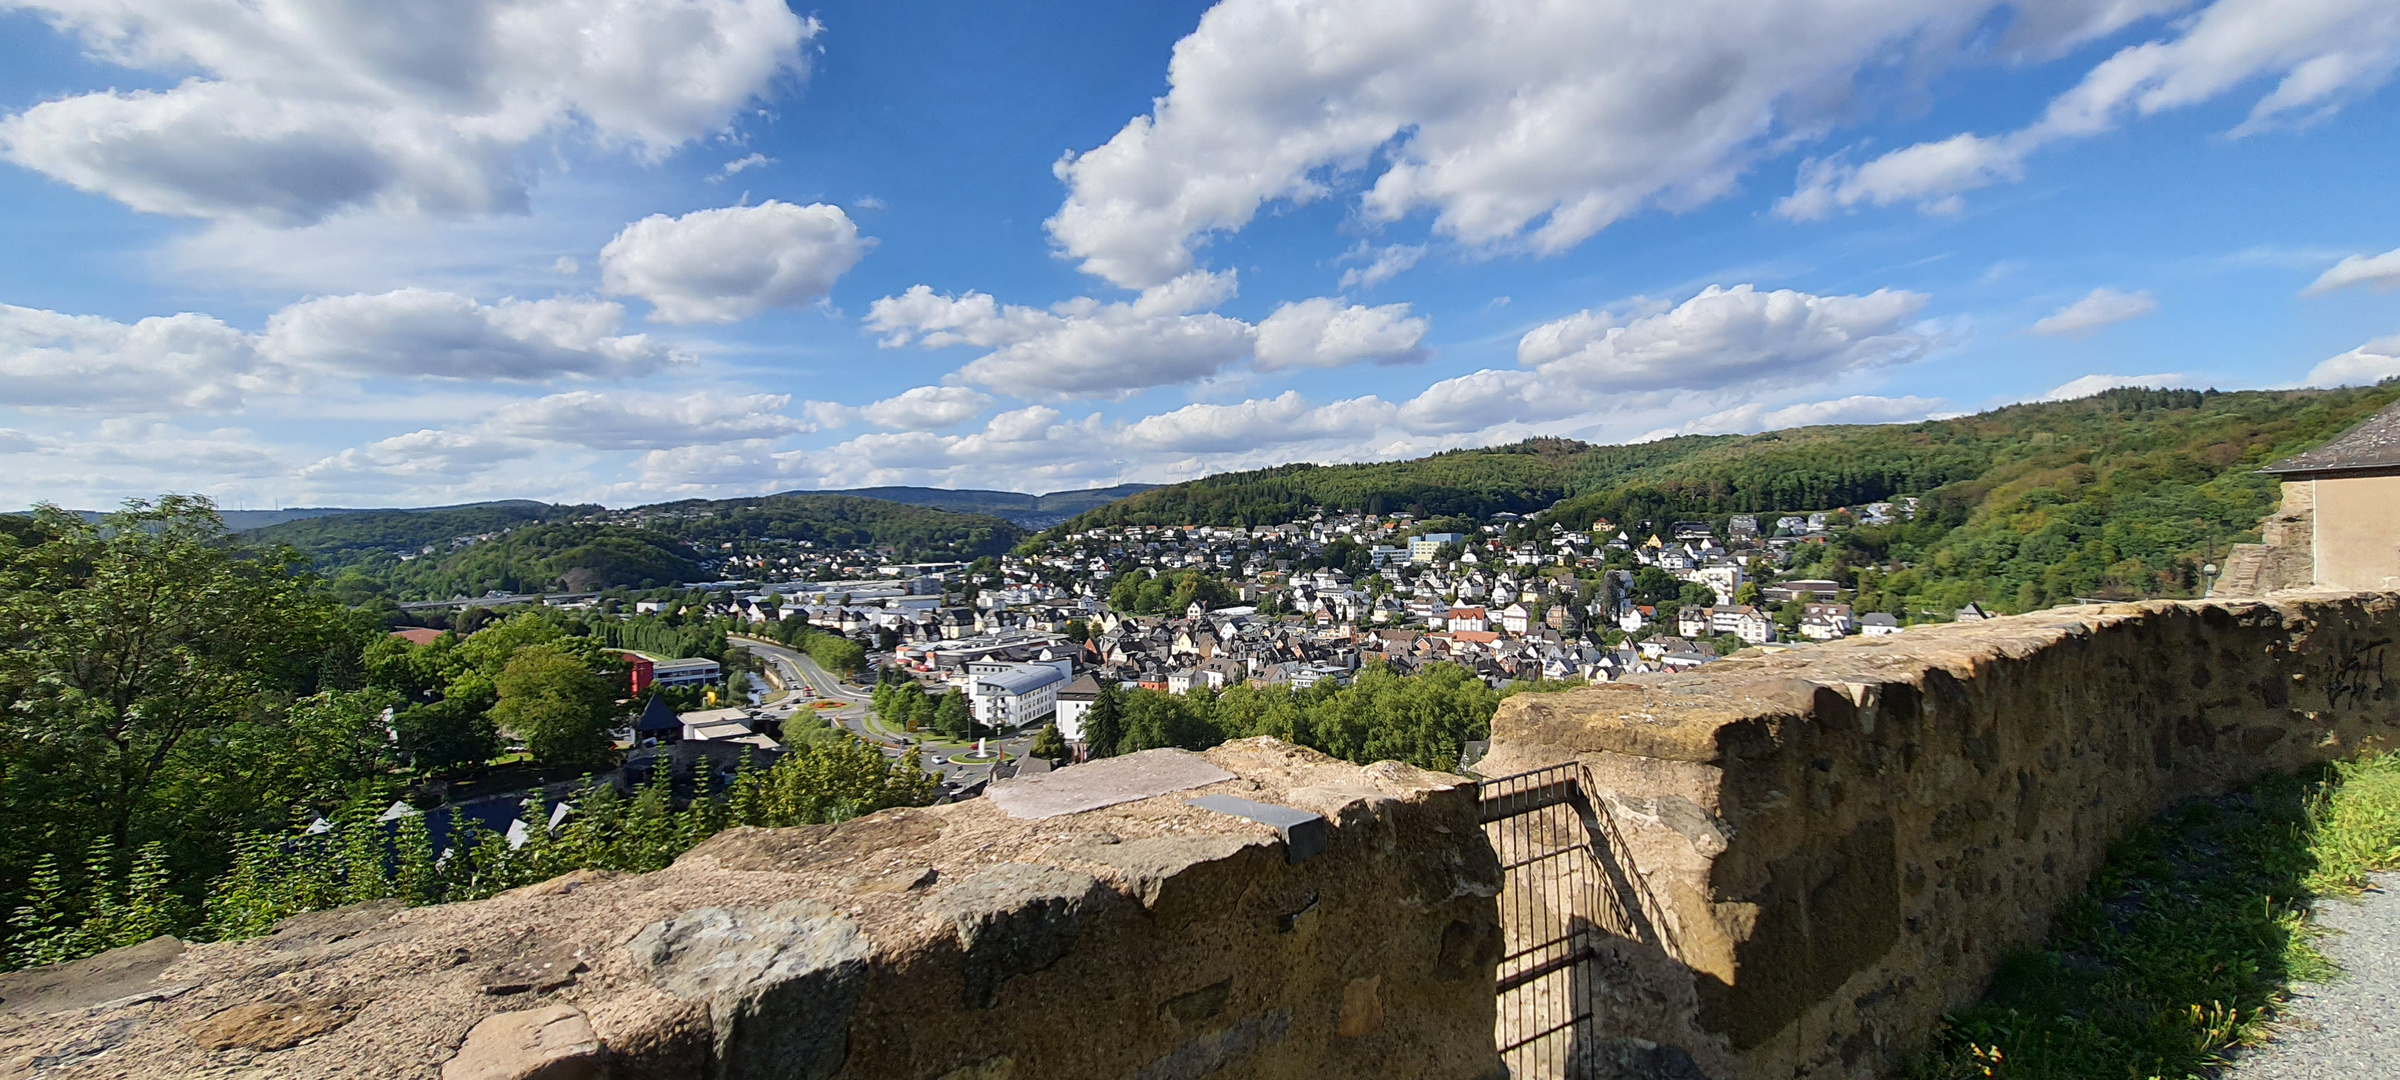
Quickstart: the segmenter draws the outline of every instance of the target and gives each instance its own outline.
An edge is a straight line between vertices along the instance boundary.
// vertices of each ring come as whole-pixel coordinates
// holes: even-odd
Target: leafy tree
[[[933,727],[947,737],[964,740],[972,737],[974,720],[964,691],[955,689],[942,695],[935,707]]]
[[[261,800],[234,791],[232,803],[202,806],[175,800],[197,783],[215,800],[229,797],[224,787],[204,783],[231,744],[247,759],[292,759],[294,741],[320,731],[289,725],[288,701],[317,691],[327,677],[356,677],[355,661],[331,662],[346,650],[351,658],[368,628],[353,622],[303,575],[290,550],[235,547],[206,499],[169,495],[155,502],[136,500],[96,523],[44,504],[21,533],[0,539],[0,760],[8,772],[0,797],[11,819],[34,825],[0,837],[0,880],[20,881],[39,853],[66,854],[103,837],[118,851],[165,839],[182,858],[209,859],[206,835],[258,813]]]
[[[585,661],[549,644],[526,645],[513,652],[495,683],[499,698],[489,712],[495,725],[520,740],[538,761],[575,765],[600,760],[610,749],[609,733],[615,710],[613,689],[590,670]]]
[[[1635,572],[1632,583],[1632,596],[1636,604],[1651,605],[1678,600],[1684,583],[1669,572],[1657,567],[1645,566]]]
[[[1065,738],[1056,723],[1049,723],[1044,726],[1037,735],[1030,749],[1030,754],[1035,757],[1046,759],[1056,763],[1064,761],[1070,754]]]
[[[914,749],[895,761],[861,740],[844,737],[796,745],[768,771],[738,779],[730,799],[741,807],[734,816],[740,823],[771,828],[839,821],[892,806],[921,805],[931,800],[939,781],[921,769]]]

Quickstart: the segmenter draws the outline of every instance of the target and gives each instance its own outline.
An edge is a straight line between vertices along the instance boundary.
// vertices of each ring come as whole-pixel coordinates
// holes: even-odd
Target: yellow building
[[[2319,448],[2279,461],[2261,471],[2282,479],[2282,501],[2277,513],[2262,525],[2262,545],[2236,545],[2215,594],[2254,595],[2280,588],[2318,587],[2400,592],[2400,401],[2395,403]]]

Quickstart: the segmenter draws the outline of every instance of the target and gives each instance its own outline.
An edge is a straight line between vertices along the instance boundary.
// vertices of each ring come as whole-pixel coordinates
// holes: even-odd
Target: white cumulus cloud
[[[670,323],[731,323],[776,307],[798,307],[818,300],[874,246],[840,208],[824,204],[801,206],[771,200],[762,204],[696,211],[674,219],[660,213],[628,225],[600,251],[604,288],[609,294],[638,296],[654,305],[651,320]]]
[[[1086,271],[1128,288],[1149,286],[1187,272],[1209,235],[1241,231],[1269,201],[1310,202],[1363,184],[1358,210],[1374,222],[1430,211],[1435,234],[1475,247],[1517,247],[1553,254],[1646,207],[1685,209],[1725,195],[1753,162],[1854,114],[1860,73],[1912,67],[1921,72],[1981,54],[1960,45],[1989,28],[2000,0],[1779,0],[1713,0],[1664,6],[1616,0],[1575,3],[1522,0],[1222,0],[1173,49],[1168,92],[1101,146],[1064,157],[1053,167],[1069,194],[1047,225],[1058,246]],[[2047,56],[2066,44],[2111,32],[2180,0],[2039,0],[2009,33],[2007,56]]]
[[[1857,166],[1826,158],[1803,163],[1796,192],[1777,204],[1778,214],[1797,219],[1816,218],[1863,203],[1912,202],[1934,211],[1954,209],[1960,192],[2020,178],[2028,155],[2060,140],[2096,136],[2137,118],[2200,103],[2265,79],[2273,83],[2230,134],[2237,136],[2318,119],[2385,83],[2400,66],[2400,9],[2386,0],[2217,0],[2195,15],[2172,23],[2158,39],[2123,48],[2091,69],[2077,85],[2053,99],[2041,117],[2017,131],[1994,137],[1965,134],[1895,150]],[[2037,11],[2036,21],[2068,22],[2065,11]],[[2165,2],[2137,6],[2163,12],[2183,5]],[[2110,5],[2091,4],[2070,6],[2103,13]]]
[[[287,385],[287,374],[259,355],[248,336],[214,318],[190,313],[141,319],[133,323],[0,304],[0,397],[17,406],[148,412],[238,408],[250,392]]]
[[[1341,299],[1320,297],[1281,304],[1256,326],[1254,368],[1265,371],[1299,367],[1338,368],[1365,361],[1387,364],[1407,363],[1424,357],[1420,345],[1429,321],[1411,315],[1407,303],[1371,307],[1345,304]]]
[[[1518,361],[1554,380],[1571,381],[1595,390],[1702,389],[1764,381],[1779,382],[1818,378],[1920,357],[1936,342],[1931,334],[1910,324],[1930,299],[1922,293],[1885,289],[1864,295],[1822,296],[1786,289],[1763,293],[1747,284],[1727,288],[1713,285],[1671,309],[1630,318],[1589,312],[1540,326],[1520,338]]]
[[[1192,453],[1232,451],[1334,438],[1362,439],[1393,420],[1395,407],[1372,396],[1313,406],[1293,390],[1271,399],[1253,399],[1230,405],[1197,403],[1169,412],[1145,417],[1114,433],[1114,440],[1128,449]]]
[[[1369,307],[1323,297],[1281,304],[1257,325],[1207,311],[1234,296],[1235,274],[1194,271],[1142,291],[1134,300],[1107,303],[1081,296],[1044,309],[1002,304],[986,293],[941,294],[924,285],[873,302],[865,323],[885,347],[970,345],[993,350],[962,367],[954,378],[1023,398],[1054,401],[1126,397],[1152,387],[1190,383],[1212,377],[1247,359],[1259,372],[1303,367],[1332,368],[1368,361],[1392,365],[1422,359],[1427,320],[1411,314],[1407,303]]]
[[[2322,387],[2369,385],[2400,375],[2400,334],[2372,340],[2356,348],[2329,358],[2314,367],[2305,380],[2308,385]]]
[[[624,378],[651,374],[683,359],[664,345],[640,334],[621,334],[624,308],[612,302],[559,298],[529,301],[505,299],[490,305],[457,294],[421,289],[403,289],[385,293],[323,297],[303,301],[274,313],[256,344],[262,355],[289,366],[367,377],[422,378],[487,381],[542,381],[561,377]]]
[[[921,386],[863,407],[859,411],[869,422],[887,428],[916,431],[948,428],[972,418],[995,402],[992,397],[966,387],[952,386]]]
[[[38,104],[0,121],[0,157],[141,211],[299,226],[357,206],[458,216],[525,209],[527,174],[520,151],[546,136],[574,130],[653,159],[724,126],[782,75],[806,74],[805,44],[821,31],[780,0],[456,0],[446,3],[259,3],[242,0],[130,3],[119,0],[18,0],[82,41],[91,57],[122,68],[183,77],[172,89],[88,92]]]
[[[1371,288],[1415,266],[1426,254],[1429,245],[1390,245],[1377,250],[1363,243],[1345,256],[1345,261],[1363,261],[1366,265],[1350,267],[1342,274],[1339,284],[1342,289]]]
[[[2352,255],[2346,257],[2323,273],[2303,291],[2303,295],[2317,295],[2353,285],[2365,285],[2380,291],[2389,291],[2400,287],[2400,248],[2374,256]]]
[[[1811,384],[1920,358],[1942,343],[1940,333],[1912,321],[1930,299],[1923,294],[1887,289],[1864,295],[1823,296],[1790,290],[1762,292],[1745,283],[1729,288],[1712,285],[1680,304],[1643,303],[1630,313],[1585,311],[1535,327],[1520,338],[1516,354],[1522,370],[1484,370],[1438,382],[1400,407],[1399,419],[1411,429],[1426,432],[1479,430],[1496,424],[1537,422],[1631,407],[1654,407],[1678,395],[1709,394]]]
[[[2029,333],[2047,336],[2087,334],[2102,327],[2154,314],[2159,306],[2148,291],[2125,293],[2101,286],[2082,298],[2033,323],[2028,329]]]
[[[816,426],[782,412],[790,403],[789,395],[767,394],[734,395],[710,392],[669,395],[573,391],[501,406],[481,429],[484,434],[603,450],[670,448],[767,439],[813,431]]]
[[[1949,408],[1947,399],[1911,396],[1891,397],[1868,395],[1853,395],[1844,397],[1771,408],[1762,403],[1747,403],[1698,418],[1676,428],[1651,433],[1640,441],[1677,434],[1752,433],[1815,425],[1900,423],[1924,420]]]

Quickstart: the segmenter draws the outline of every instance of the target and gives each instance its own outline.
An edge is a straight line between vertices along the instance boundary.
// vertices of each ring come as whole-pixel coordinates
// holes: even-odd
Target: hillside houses
[[[1071,532],[978,564],[785,586],[740,601],[740,612],[755,621],[805,615],[813,625],[854,636],[898,668],[973,694],[979,717],[1078,713],[1101,685],[1143,686],[1176,693],[1214,692],[1238,685],[1304,687],[1353,678],[1363,665],[1383,664],[1404,672],[1437,663],[1461,665],[1496,684],[1518,679],[1610,680],[1708,663],[1731,644],[1788,646],[1899,627],[1899,620],[1852,612],[1843,583],[1784,580],[1784,570],[1816,562],[1810,548],[1858,522],[1904,519],[1915,507],[1897,500],[1838,510],[1741,514],[1709,520],[1564,523],[1501,514],[1470,526],[1453,517],[1425,523],[1410,514],[1318,513],[1278,524],[1211,526],[1116,525]],[[1654,569],[1685,585],[1680,606],[1662,599]],[[1056,680],[1022,667],[1063,663]],[[1643,574],[1647,594],[1637,603],[1634,580]]]

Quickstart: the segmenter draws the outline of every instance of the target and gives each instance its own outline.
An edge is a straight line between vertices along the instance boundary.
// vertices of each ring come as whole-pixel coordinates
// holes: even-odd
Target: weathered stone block
[[[819,903],[800,899],[764,909],[702,908],[648,925],[629,942],[627,949],[661,989],[682,998],[707,1002],[714,1033],[714,1076],[729,1080],[780,1078],[815,1080],[834,1075],[846,1061],[848,1020],[864,984],[871,945],[850,920]]]
[[[530,1010],[498,1014],[485,1018],[470,1031],[456,1056],[442,1066],[441,1080],[601,1080],[605,1075],[604,1051],[582,1010],[571,1005],[561,1004]]]
[[[1013,863],[996,866],[926,900],[925,911],[952,922],[963,953],[963,999],[968,1008],[987,1009],[996,1005],[999,985],[1014,976],[1046,970],[1073,949],[1082,936],[1085,921],[1110,895],[1092,875],[1071,870]]]

